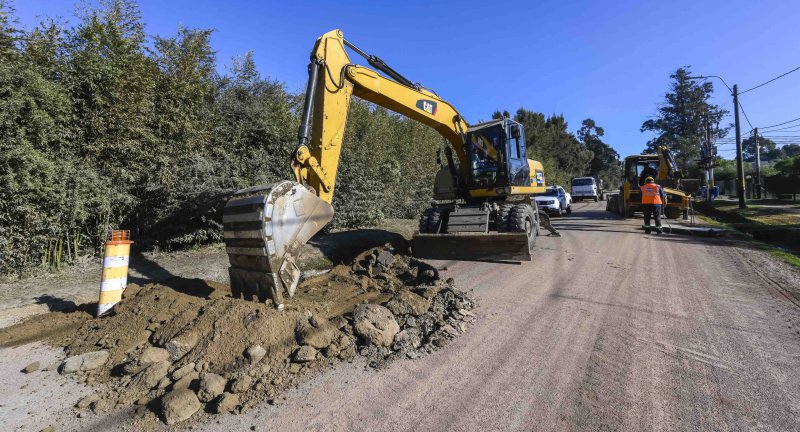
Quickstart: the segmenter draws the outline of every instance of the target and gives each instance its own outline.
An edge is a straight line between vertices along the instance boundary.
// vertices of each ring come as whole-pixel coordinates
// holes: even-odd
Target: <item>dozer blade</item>
[[[290,181],[282,181],[270,185],[258,186],[237,191],[227,203],[223,215],[224,237],[230,264],[229,273],[233,296],[249,299],[255,297],[262,301],[270,299],[277,305],[283,304],[283,295],[293,296],[301,275],[297,262],[297,255],[304,244],[315,234],[331,221],[334,213],[331,205],[321,199],[301,184]]]
[[[532,261],[531,251],[533,246],[525,233],[463,233],[441,234],[428,234],[416,233],[412,240],[412,256],[419,258],[450,260],[483,261]]]

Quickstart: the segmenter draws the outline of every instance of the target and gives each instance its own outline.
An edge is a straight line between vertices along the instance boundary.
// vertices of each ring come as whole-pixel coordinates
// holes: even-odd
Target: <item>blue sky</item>
[[[212,41],[222,65],[230,64],[230,57],[253,50],[261,73],[285,83],[291,92],[304,89],[309,52],[317,35],[338,27],[360,48],[379,57],[409,78],[431,88],[456,106],[471,123],[489,117],[494,110],[525,108],[550,114],[562,112],[575,132],[584,118],[591,117],[606,130],[605,140],[623,155],[641,151],[650,135],[638,132],[642,122],[654,114],[668,87],[670,73],[680,66],[691,65],[695,74],[719,74],[731,85],[737,82],[743,91],[800,65],[800,1],[652,1],[648,2],[528,1],[517,2],[421,1],[281,1],[139,0],[148,34],[173,35],[179,26],[217,29]],[[742,96],[741,103],[754,126],[765,126],[800,117],[800,71]],[[38,16],[72,18],[74,0],[16,0],[17,14],[25,28],[34,25]],[[719,82],[715,82],[716,102],[732,111],[729,94]],[[731,145],[721,145],[722,155],[731,156]],[[355,63],[367,63],[353,55]]]

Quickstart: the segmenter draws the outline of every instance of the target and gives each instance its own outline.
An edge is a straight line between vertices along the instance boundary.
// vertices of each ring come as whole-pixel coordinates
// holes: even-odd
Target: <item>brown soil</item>
[[[75,331],[81,327],[85,322],[92,318],[89,308],[90,305],[86,305],[79,310],[74,308],[68,311],[54,312],[28,317],[19,324],[0,330],[0,347],[7,347],[16,346],[44,339],[55,339]]]
[[[159,284],[129,285],[123,299],[109,316],[94,319],[91,314],[94,305],[84,305],[71,310],[40,315],[0,330],[0,346],[11,346],[39,339],[63,347],[67,357],[103,349],[109,351],[109,359],[102,368],[73,374],[78,381],[96,386],[98,400],[82,408],[102,412],[136,403],[143,406],[137,409],[137,429],[157,422],[163,396],[182,384],[175,376],[181,368],[196,374],[188,385],[196,392],[204,373],[220,374],[227,381],[226,392],[238,393],[239,403],[233,412],[243,412],[264,399],[273,400],[285,389],[322,369],[361,354],[367,356],[375,367],[397,357],[416,357],[432,350],[464,330],[472,319],[472,301],[452,287],[452,282],[439,280],[436,270],[399,252],[404,248],[387,245],[357,256],[349,265],[338,265],[329,272],[303,281],[295,297],[287,302],[283,311],[264,304],[231,298],[228,285],[197,279],[174,278]],[[389,347],[372,345],[354,330],[352,311],[361,303],[384,304],[392,310],[405,339]],[[147,366],[138,361],[142,353],[148,347],[168,347],[170,341],[184,341],[188,348],[172,357],[159,376],[160,385],[142,384]],[[304,335],[328,331],[329,340],[316,345],[314,361],[296,362],[296,351],[308,342]],[[260,346],[267,351],[263,359],[252,360],[246,353],[249,347]],[[218,398],[205,405],[205,412],[214,412]]]

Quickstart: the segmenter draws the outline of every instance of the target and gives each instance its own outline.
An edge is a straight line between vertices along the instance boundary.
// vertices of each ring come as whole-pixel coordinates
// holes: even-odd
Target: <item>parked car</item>
[[[566,192],[563,187],[557,185],[547,187],[545,192],[534,195],[538,208],[550,214],[561,216],[565,213],[570,214],[572,210],[571,206],[572,202],[572,198],[570,194]]]
[[[598,199],[602,200],[602,193],[599,185],[595,178],[591,177],[578,177],[572,179],[572,194],[578,202],[584,199],[588,199],[596,201],[597,203]]]

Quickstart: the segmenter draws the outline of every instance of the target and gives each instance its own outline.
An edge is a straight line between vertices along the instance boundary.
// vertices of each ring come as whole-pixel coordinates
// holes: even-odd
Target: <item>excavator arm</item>
[[[431,92],[405,78],[376,57],[365,53],[344,39],[341,30],[334,30],[325,34],[317,40],[312,52],[306,97],[298,139],[298,146],[293,156],[292,165],[297,181],[312,188],[322,200],[328,203],[332,201],[350,100],[353,95],[430,126],[445,138],[453,147],[461,165],[467,166],[464,138],[468,125],[454,107]],[[391,77],[387,78],[369,68],[352,64],[344,46],[349,47],[369,61],[370,65]]]

